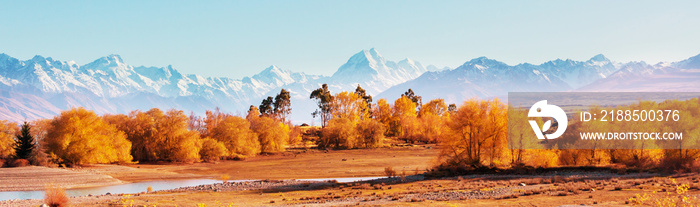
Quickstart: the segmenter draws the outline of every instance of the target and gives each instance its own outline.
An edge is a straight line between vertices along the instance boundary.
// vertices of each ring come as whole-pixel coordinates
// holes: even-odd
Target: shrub
[[[8,158],[12,157],[15,153],[14,147],[14,141],[13,137],[18,130],[17,124],[9,122],[4,120],[0,120],[0,158]]]
[[[349,119],[345,118],[335,118],[330,120],[328,124],[322,131],[322,135],[318,141],[318,146],[321,148],[347,149],[354,148],[356,141],[355,142],[356,133],[353,124]]]
[[[397,174],[395,170],[391,167],[385,167],[384,171],[386,176],[389,177],[396,177]]]
[[[202,147],[199,153],[202,160],[207,161],[215,161],[219,160],[219,158],[228,154],[227,150],[223,143],[222,143],[210,138],[206,138],[202,140]]]
[[[267,117],[260,117],[253,124],[253,130],[258,134],[258,140],[260,144],[260,149],[261,153],[272,153],[284,151],[284,147],[288,138],[289,132],[288,126],[271,118]]]
[[[130,154],[131,144],[126,138],[123,132],[119,131],[112,125],[105,122],[93,112],[82,108],[77,108],[69,111],[65,111],[51,121],[51,126],[45,139],[48,152],[56,155],[69,164],[111,163],[120,162],[129,162],[133,159]]]
[[[69,206],[69,200],[66,194],[64,189],[56,186],[48,186],[45,192],[45,197],[44,201],[48,206],[53,207],[64,207]]]
[[[151,193],[153,190],[152,186],[149,185],[147,188],[147,192],[146,190],[147,193]]]
[[[229,116],[220,121],[217,126],[211,129],[212,138],[217,140],[222,143],[228,150],[229,155],[234,157],[243,156],[251,156],[260,152],[260,144],[256,134],[250,129],[251,125],[249,121],[240,117],[234,116]]]
[[[383,125],[379,122],[375,120],[371,119],[365,119],[356,126],[358,146],[365,148],[371,148],[380,147],[381,143],[384,138],[385,129]]]
[[[9,165],[11,167],[21,167],[30,166],[30,164],[28,160],[24,159],[13,159]]]

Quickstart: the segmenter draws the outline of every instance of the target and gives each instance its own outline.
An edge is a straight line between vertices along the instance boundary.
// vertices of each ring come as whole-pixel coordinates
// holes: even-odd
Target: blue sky
[[[663,61],[678,61],[700,53],[700,3],[689,1],[421,1],[250,1],[0,1],[0,52],[24,60],[38,54],[62,60],[75,60],[81,65],[110,54],[120,54],[127,64],[153,66],[172,65],[183,73],[239,78],[252,75],[273,64],[286,69],[314,74],[330,75],[352,55],[363,49],[375,48],[387,58],[396,61],[408,57],[424,64],[454,67],[476,57],[485,56],[511,64],[526,62],[538,64],[555,58],[585,60],[600,53],[615,61],[643,60],[652,63]]]

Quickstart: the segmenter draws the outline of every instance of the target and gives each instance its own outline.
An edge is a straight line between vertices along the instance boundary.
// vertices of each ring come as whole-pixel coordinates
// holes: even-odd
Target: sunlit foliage
[[[48,152],[56,155],[66,162],[72,164],[109,163],[124,163],[132,161],[132,157],[129,152],[131,144],[123,133],[104,121],[93,112],[82,108],[76,108],[71,110],[62,112],[60,115],[53,119],[45,141],[46,141]]]

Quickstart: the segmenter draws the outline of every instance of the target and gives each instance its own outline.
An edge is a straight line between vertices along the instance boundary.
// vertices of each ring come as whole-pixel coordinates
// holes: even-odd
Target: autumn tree
[[[328,89],[327,84],[323,84],[322,87],[315,90],[310,94],[310,99],[316,99],[317,103],[318,109],[312,113],[313,118],[321,117],[322,127],[325,127],[328,121],[332,118],[331,113],[332,111],[331,104],[333,97]]]
[[[221,112],[219,108],[218,107],[213,111],[206,110],[204,120],[200,120],[203,122],[204,126],[201,134],[199,134],[203,137],[208,137],[212,136],[212,132],[222,121],[228,117],[232,115]],[[194,124],[192,119],[191,117],[188,126],[192,126]],[[189,127],[187,128],[191,128],[193,127]]]
[[[192,111],[191,111],[189,116],[188,125],[188,130],[199,132],[203,137],[206,132],[206,126],[205,119],[197,115]],[[219,111],[217,106],[217,110],[215,111]]]
[[[446,166],[471,167],[477,167],[487,163],[491,165],[501,163],[502,156],[507,146],[507,116],[505,107],[498,99],[490,100],[479,100],[473,99],[463,103],[447,124],[450,132],[440,143],[442,147],[439,157]]]
[[[254,155],[260,152],[260,144],[257,136],[253,131],[248,120],[235,116],[229,116],[224,119],[217,127],[212,129],[211,137],[216,140],[222,143],[229,152],[228,156],[237,157],[245,157]],[[255,115],[257,118],[257,112],[253,112]]]
[[[202,160],[207,161],[209,162],[218,160],[222,157],[229,153],[224,145],[224,144],[216,140],[209,138],[206,138],[202,139],[202,147],[200,151],[199,150],[199,154]]]
[[[368,109],[367,103],[360,97],[357,94],[348,92],[342,92],[335,95],[330,105],[332,112],[333,118],[346,118],[355,123],[361,120],[369,118],[367,113],[365,113]]]
[[[288,126],[269,117],[261,117],[254,122],[256,123],[252,123],[252,129],[257,135],[260,146],[260,153],[272,153],[285,151],[284,150],[285,143],[288,138],[289,132]]]
[[[366,104],[367,109],[363,110],[362,113],[367,115],[365,116],[368,117],[372,117],[372,102],[373,100],[371,95],[367,94],[365,90],[358,84],[357,88],[355,89],[355,93],[356,95],[364,100]]]
[[[391,126],[394,118],[392,115],[393,107],[389,104],[388,104],[386,99],[380,99],[375,105],[373,109],[373,118],[377,120],[384,125],[385,131],[385,136],[393,135],[397,133],[396,131],[391,131],[397,129]]]
[[[409,88],[405,93],[400,96],[405,97],[406,97],[412,101],[413,102],[414,102],[417,107],[421,107],[422,105],[422,97],[415,94],[413,90]]]
[[[13,145],[15,143],[13,139],[13,137],[16,133],[18,131],[17,126],[16,124],[5,120],[0,120],[0,159],[8,158],[12,157],[15,153]]]
[[[30,133],[30,125],[26,122],[24,122],[21,127],[20,134],[16,135],[14,148],[15,150],[15,157],[19,159],[30,159],[30,158],[34,151],[36,146],[35,145],[34,139]]]
[[[383,125],[379,122],[375,120],[371,119],[366,119],[359,122],[356,126],[355,132],[357,132],[356,137],[357,147],[368,148],[375,148],[381,146],[382,141],[384,138],[385,129]]]
[[[421,116],[425,114],[433,114],[438,116],[442,116],[446,114],[448,109],[446,103],[445,105],[444,99],[434,99],[429,102],[421,107],[419,112],[419,116]]]
[[[132,161],[132,157],[129,152],[131,144],[126,138],[123,132],[119,131],[112,125],[105,122],[93,112],[82,108],[75,108],[71,110],[63,112],[52,120],[51,125],[46,138],[46,145],[48,152],[54,154],[67,163],[72,164],[113,163],[123,163]]]
[[[133,143],[132,152],[135,159],[141,161],[165,161],[188,162],[198,161],[200,157],[199,152],[201,148],[201,142],[199,138],[199,133],[188,129],[189,118],[181,110],[170,110],[165,113],[159,109],[155,108],[145,112],[133,111],[129,116],[129,120],[123,125],[118,127],[125,132],[129,140]]]
[[[348,149],[355,147],[357,142],[355,137],[357,137],[355,128],[353,122],[349,119],[345,117],[340,117],[331,119],[326,127],[322,129],[322,135],[318,141],[318,146],[321,148]]]
[[[390,126],[390,130],[395,131],[394,137],[395,136],[407,141],[414,141],[419,139],[420,134],[419,130],[420,126],[418,122],[416,108],[416,103],[411,100],[408,96],[403,96],[400,98],[394,101],[393,112],[392,116],[394,117]]]

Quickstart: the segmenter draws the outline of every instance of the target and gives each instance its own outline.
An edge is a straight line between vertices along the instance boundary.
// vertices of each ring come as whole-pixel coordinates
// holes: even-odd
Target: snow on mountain
[[[682,61],[671,63],[659,63],[654,65],[650,65],[644,62],[632,62],[621,65],[620,69],[607,77],[608,78],[598,80],[592,83],[577,89],[576,91],[597,92],[696,92],[700,85],[700,54]]]
[[[395,99],[410,88],[425,100],[437,98],[443,98],[449,102],[456,103],[472,97],[485,98],[506,96],[508,92],[515,91],[521,92],[538,91],[568,91],[606,77],[617,70],[614,63],[602,55],[597,55],[587,61],[563,60],[559,59],[538,65],[526,63],[511,66],[499,61],[483,57],[475,58],[452,70],[428,72],[415,79],[393,87],[379,94],[379,98]]]
[[[398,62],[391,61],[387,60],[382,56],[373,48],[369,50],[363,50],[354,55],[331,76],[332,81],[338,84],[353,86],[352,90],[359,84],[371,94],[376,94],[389,88],[390,87],[407,81],[416,78],[428,70],[421,64],[408,58]]]
[[[219,107],[224,111],[245,113],[250,105],[258,106],[264,97],[276,95],[282,88],[290,91],[292,98],[292,119],[295,123],[312,122],[311,114],[316,108],[315,102],[308,97],[310,93],[325,83],[329,85],[331,92],[354,91],[358,84],[377,100],[381,98],[395,99],[411,87],[425,101],[436,98],[443,98],[450,103],[458,103],[470,97],[484,98],[505,96],[509,91],[567,91],[646,90],[660,87],[667,91],[679,91],[696,90],[700,85],[700,55],[679,62],[650,65],[643,62],[615,63],[602,55],[597,55],[586,61],[563,60],[559,59],[536,65],[525,63],[512,66],[499,61],[483,57],[473,59],[454,69],[447,67],[441,69],[432,65],[425,66],[418,62],[407,58],[397,62],[386,59],[374,48],[353,54],[331,77],[294,72],[273,65],[250,77],[235,79],[223,77],[205,77],[194,74],[183,74],[171,66],[161,67],[130,66],[118,55],[110,55],[81,66],[72,61],[59,61],[39,56],[22,61],[0,52],[0,119],[19,121],[50,117],[62,110],[80,106],[102,113],[127,113],[133,110],[147,110],[154,107],[165,109],[173,108],[199,113]]]

